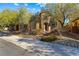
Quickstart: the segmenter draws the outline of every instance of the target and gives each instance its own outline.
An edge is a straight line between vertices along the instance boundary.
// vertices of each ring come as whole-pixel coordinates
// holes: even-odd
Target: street
[[[22,49],[22,48],[15,45],[11,43],[4,40],[0,40],[0,56],[18,56],[19,54],[19,56],[24,54],[24,49]]]

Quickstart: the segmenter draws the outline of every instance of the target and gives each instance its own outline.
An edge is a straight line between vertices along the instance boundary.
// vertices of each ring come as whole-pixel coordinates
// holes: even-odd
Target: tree
[[[17,13],[15,11],[8,9],[3,10],[0,14],[0,24],[1,28],[5,28],[5,27],[15,23],[16,17],[17,17]]]
[[[70,16],[75,13],[75,12],[79,10],[78,7],[78,5],[76,4],[54,4],[56,6],[54,7],[49,8],[51,7],[47,5],[49,9],[52,9],[55,8],[55,11],[54,9],[52,13],[54,14],[54,18],[61,24],[61,27],[62,29],[65,23],[65,20],[70,19]],[[49,4],[52,5],[53,5],[53,4]],[[51,10],[51,11],[52,11],[53,10]]]
[[[25,7],[20,7],[22,8],[19,8],[18,12],[17,21],[15,21],[19,24],[19,28],[22,32],[23,26],[25,23],[27,25],[28,24],[30,19],[32,15],[33,14],[29,13]]]

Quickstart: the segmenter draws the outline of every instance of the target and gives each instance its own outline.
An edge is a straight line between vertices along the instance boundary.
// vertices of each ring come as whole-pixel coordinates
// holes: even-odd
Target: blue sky
[[[0,3],[0,11],[5,10],[3,9],[8,9],[17,10],[17,8],[22,7],[22,6],[27,8],[28,10],[29,11],[33,13],[39,12],[41,9],[41,8],[45,8],[45,4],[39,3]]]

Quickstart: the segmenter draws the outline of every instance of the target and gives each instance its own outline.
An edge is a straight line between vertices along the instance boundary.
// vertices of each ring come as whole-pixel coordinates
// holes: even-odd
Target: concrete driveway
[[[50,43],[44,42],[37,40],[33,40],[33,38],[23,38],[13,35],[11,36],[1,36],[0,39],[0,56],[79,56],[79,48],[76,48],[72,47],[59,44],[53,43],[54,42]]]

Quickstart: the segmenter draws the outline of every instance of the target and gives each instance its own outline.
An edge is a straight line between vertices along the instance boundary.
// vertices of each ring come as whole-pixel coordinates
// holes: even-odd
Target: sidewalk
[[[58,44],[52,43],[43,42],[38,40],[33,40],[33,38],[24,38],[13,35],[11,36],[4,36],[0,37],[0,39],[8,41],[14,44],[23,48],[24,50],[25,48],[25,52],[26,51],[24,55],[28,56],[26,55],[33,56],[71,56],[69,55],[74,56],[76,56],[74,55],[79,56],[79,49],[77,48],[75,48],[68,46]]]

